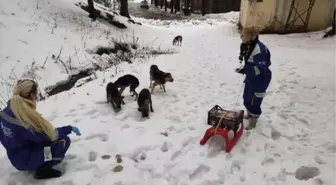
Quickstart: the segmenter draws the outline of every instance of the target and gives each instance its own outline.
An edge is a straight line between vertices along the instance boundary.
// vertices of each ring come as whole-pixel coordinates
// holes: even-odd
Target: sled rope
[[[238,106],[238,101],[242,91],[244,84],[243,82],[240,88],[239,93],[238,92],[236,100],[235,105]],[[244,77],[243,75],[243,79],[244,81]]]
[[[221,117],[218,123],[217,124],[217,125],[214,131],[214,134],[216,134],[217,130],[221,124],[221,122],[223,119],[228,113],[229,112],[224,110],[224,112],[223,112]]]

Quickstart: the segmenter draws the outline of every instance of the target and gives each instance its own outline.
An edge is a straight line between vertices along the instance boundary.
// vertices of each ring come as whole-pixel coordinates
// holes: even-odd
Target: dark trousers
[[[243,95],[244,105],[247,110],[249,116],[255,118],[259,118],[259,117],[262,113],[261,106],[263,99],[266,93],[266,89],[267,89],[270,83],[270,78],[269,80],[267,79],[268,80],[264,80],[259,84],[253,84],[246,82],[245,81],[245,86]]]
[[[60,139],[54,142],[50,145],[51,149],[52,156],[52,160],[50,161],[45,162],[44,166],[45,165],[56,165],[60,163],[64,158],[66,153],[70,146],[71,142],[70,138],[67,136],[65,137]]]

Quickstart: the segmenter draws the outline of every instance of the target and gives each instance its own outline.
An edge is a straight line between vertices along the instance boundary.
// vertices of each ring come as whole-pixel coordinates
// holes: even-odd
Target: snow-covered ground
[[[30,173],[19,172],[11,166],[4,149],[0,146],[0,184],[47,185],[57,184],[70,185],[204,185],[255,185],[335,185],[335,52],[335,42],[334,38],[322,40],[322,32],[304,34],[278,35],[261,35],[261,40],[271,49],[273,78],[262,107],[263,114],[256,129],[252,131],[245,131],[239,142],[229,154],[223,150],[224,143],[222,138],[214,137],[204,147],[198,144],[208,127],[206,123],[207,111],[217,104],[226,109],[242,109],[242,76],[233,72],[239,66],[238,57],[240,42],[235,23],[223,22],[215,26],[203,25],[167,28],[146,25],[140,26],[130,24],[128,29],[122,31],[98,22],[91,22],[86,13],[74,5],[75,0],[39,0],[39,10],[35,1],[0,1],[0,76],[6,81],[14,82],[9,76],[21,76],[25,70],[25,65],[30,66],[33,61],[42,66],[47,56],[49,56],[44,68],[37,71],[38,80],[43,88],[67,77],[61,64],[56,64],[50,59],[52,54],[57,56],[63,44],[63,51],[61,57],[64,62],[70,57],[76,67],[84,67],[94,61],[94,57],[85,51],[100,45],[108,44],[111,38],[134,34],[138,36],[141,44],[172,48],[172,38],[178,34],[184,35],[182,47],[174,47],[179,53],[172,55],[162,55],[143,63],[135,61],[131,64],[124,63],[120,64],[117,76],[114,68],[96,73],[97,79],[77,88],[61,93],[39,103],[38,110],[56,126],[71,125],[79,127],[83,135],[79,137],[71,135],[72,144],[68,152],[68,156],[60,167],[66,172],[61,178],[44,181],[34,180]],[[142,119],[137,109],[137,103],[129,94],[128,89],[124,91],[126,104],[121,112],[116,114],[105,102],[105,87],[109,81],[114,81],[117,77],[128,73],[136,75],[141,80],[137,91],[149,87],[149,66],[156,63],[162,70],[171,72],[175,81],[166,85],[167,91],[165,94],[157,87],[152,97],[154,112],[149,119]],[[124,169],[119,174],[112,171],[117,164],[114,158],[116,154],[122,155]],[[1,84],[1,95],[7,101],[7,93],[6,84]],[[102,160],[102,155],[111,155],[112,159]],[[167,137],[160,134],[167,131]],[[309,180],[299,180],[307,176]]]

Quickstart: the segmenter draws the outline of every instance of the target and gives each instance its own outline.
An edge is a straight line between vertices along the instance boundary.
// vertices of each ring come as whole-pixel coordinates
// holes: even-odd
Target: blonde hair
[[[55,141],[57,138],[57,134],[55,129],[50,122],[43,118],[36,110],[36,105],[37,89],[38,85],[35,81],[28,79],[24,79],[18,81],[14,88],[13,93],[12,100],[11,98],[10,106],[14,114],[24,127],[28,129],[32,129],[38,132],[45,134],[49,137],[51,141]]]
[[[245,37],[249,39],[250,40],[252,40],[256,38],[259,34],[259,29],[255,27],[246,27],[248,28],[243,28],[241,32],[242,35],[243,33],[244,37]]]

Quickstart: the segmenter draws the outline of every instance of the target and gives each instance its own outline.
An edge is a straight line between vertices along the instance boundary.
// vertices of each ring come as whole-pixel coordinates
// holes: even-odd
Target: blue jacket
[[[14,114],[11,109],[8,102],[7,106],[4,110],[0,112],[0,140],[7,152],[8,157],[13,166],[17,169],[22,171],[29,170],[35,170],[39,168],[44,162],[44,146],[51,146],[51,141],[47,135],[33,131],[34,130],[24,128],[18,119],[16,119]],[[58,138],[64,137],[71,133],[72,127],[70,126],[63,127],[57,128]]]
[[[246,53],[244,57],[245,61],[245,63],[243,71],[246,75],[245,82],[248,85],[256,92],[264,92],[268,86],[270,82],[272,75],[272,73],[269,67],[271,65],[271,61],[270,59],[271,55],[269,50],[268,49],[263,43],[258,40],[256,40],[254,44],[256,44],[255,45],[252,51]]]

